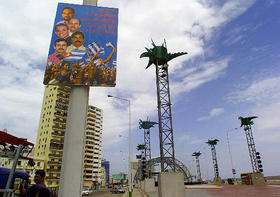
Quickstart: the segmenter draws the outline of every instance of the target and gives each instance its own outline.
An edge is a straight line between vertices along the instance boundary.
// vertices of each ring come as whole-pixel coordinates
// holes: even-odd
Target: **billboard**
[[[76,85],[99,86],[115,86],[116,84],[117,41],[118,17],[118,9],[116,8],[99,7],[86,5],[79,5],[63,3],[59,3],[56,14],[47,61],[43,84],[48,85]]]

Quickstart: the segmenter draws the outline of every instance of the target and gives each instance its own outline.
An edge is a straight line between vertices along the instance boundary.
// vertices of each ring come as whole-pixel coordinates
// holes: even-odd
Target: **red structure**
[[[0,131],[0,143],[4,148],[0,150],[0,157],[7,157],[14,158],[14,160],[12,168],[10,169],[10,173],[7,181],[5,189],[1,191],[4,192],[4,197],[6,197],[10,195],[12,191],[10,188],[11,182],[12,184],[12,179],[14,175],[17,163],[19,158],[29,160],[29,165],[34,166],[35,163],[34,163],[33,159],[28,157],[28,156],[34,147],[33,143],[27,141],[27,139],[23,138],[19,138],[3,131]],[[23,156],[24,153],[27,153],[26,156]]]

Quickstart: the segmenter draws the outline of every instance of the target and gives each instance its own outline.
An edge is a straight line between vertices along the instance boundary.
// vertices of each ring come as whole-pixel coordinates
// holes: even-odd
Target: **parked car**
[[[92,193],[92,190],[88,188],[83,188],[82,191],[82,196],[87,196]]]
[[[114,187],[109,191],[112,193],[125,193],[124,189],[120,187]]]

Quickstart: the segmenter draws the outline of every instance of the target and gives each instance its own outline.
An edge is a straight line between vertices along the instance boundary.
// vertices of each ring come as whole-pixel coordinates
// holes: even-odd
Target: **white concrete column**
[[[68,110],[67,120],[66,125],[66,130],[64,138],[64,142],[62,164],[58,197],[81,196],[81,190],[83,182],[83,170],[84,150],[84,146],[85,130],[87,115],[88,105],[89,91],[89,87],[72,87],[70,95]]]

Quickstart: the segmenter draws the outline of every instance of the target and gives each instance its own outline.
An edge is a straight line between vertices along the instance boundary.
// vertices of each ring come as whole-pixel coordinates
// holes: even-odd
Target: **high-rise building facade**
[[[35,149],[34,150],[34,156],[37,157],[43,158],[45,163],[44,168],[46,172],[46,186],[52,190],[57,190],[59,186],[59,182],[62,162],[63,150],[64,137],[66,130],[67,111],[68,109],[69,97],[71,88],[66,86],[46,86],[43,101],[40,118],[40,120]],[[101,150],[102,138],[103,116],[102,110],[93,106],[89,106],[88,111],[85,138],[84,168],[83,185],[85,187],[93,187],[101,182],[100,178],[101,164]]]
[[[84,167],[83,186],[86,187],[91,187],[95,188],[100,185],[101,181],[101,155],[102,139],[103,117],[103,111],[100,109],[96,107],[89,105],[88,109],[87,118],[86,132],[85,147],[84,163]]]
[[[63,150],[64,136],[66,129],[66,122],[70,91],[70,87],[64,86],[46,86],[43,100],[40,118],[39,127],[37,135],[36,145],[34,151],[34,156],[43,158],[45,162],[46,180],[46,184],[48,188],[53,189],[57,189],[59,185],[61,167]]]

